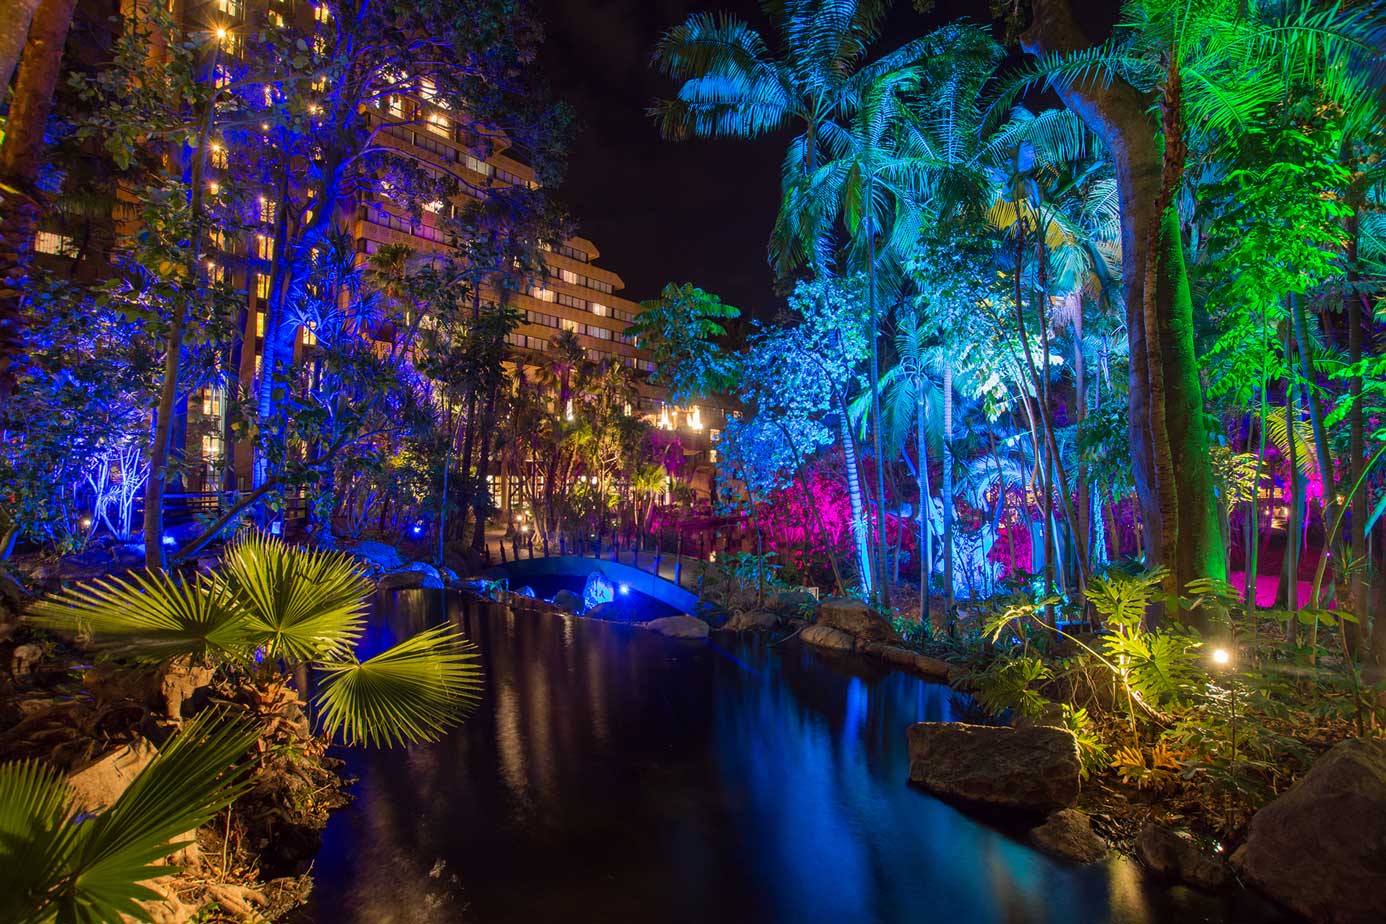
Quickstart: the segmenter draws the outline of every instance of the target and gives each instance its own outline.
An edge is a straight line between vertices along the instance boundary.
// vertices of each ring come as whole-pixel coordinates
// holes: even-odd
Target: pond
[[[914,721],[954,719],[957,706],[948,688],[850,660],[826,660],[795,640],[773,647],[760,638],[713,637],[711,642],[674,641],[621,623],[524,613],[439,592],[403,591],[382,599],[365,645],[374,650],[446,617],[460,626],[481,650],[488,675],[484,701],[467,723],[439,743],[403,750],[344,753],[357,782],[355,803],[332,816],[314,871],[317,886],[301,920],[332,924],[400,922],[752,922],[774,924],[821,922],[1213,922],[1250,920],[1253,912],[1186,892],[1149,887],[1129,862],[1078,869],[1051,861],[999,830],[907,785],[906,726]]]

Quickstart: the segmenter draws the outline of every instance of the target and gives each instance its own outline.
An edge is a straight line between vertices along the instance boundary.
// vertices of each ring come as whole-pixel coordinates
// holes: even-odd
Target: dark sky
[[[626,283],[625,296],[637,300],[654,297],[666,282],[691,282],[720,295],[725,301],[765,319],[778,309],[764,253],[778,204],[780,164],[793,130],[753,140],[728,139],[681,142],[663,141],[644,111],[655,97],[672,95],[675,84],[649,68],[650,53],[661,34],[696,10],[734,12],[752,24],[774,48],[776,36],[754,0],[537,0],[547,28],[542,63],[553,92],[574,107],[578,131],[571,145],[568,176],[558,196],[579,224],[580,231],[601,249],[600,264],[620,274]],[[962,16],[986,20],[987,4],[981,0],[941,0],[927,17],[915,13],[909,0],[898,0],[873,53],[885,53],[943,23]]]

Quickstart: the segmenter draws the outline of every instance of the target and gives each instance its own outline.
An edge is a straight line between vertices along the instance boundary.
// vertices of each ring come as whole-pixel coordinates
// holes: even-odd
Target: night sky
[[[696,10],[733,11],[754,25],[774,48],[776,36],[754,0],[539,0],[547,29],[542,62],[553,93],[574,107],[578,131],[571,145],[568,176],[557,195],[602,254],[597,263],[620,274],[626,284],[624,295],[637,301],[655,296],[666,282],[693,282],[757,317],[770,318],[778,308],[765,253],[779,198],[779,167],[793,130],[761,138],[679,142],[663,141],[644,111],[657,96],[673,94],[675,84],[649,68],[650,55],[660,35]],[[986,15],[983,0],[941,2],[927,18],[915,13],[908,0],[899,0],[875,49],[879,55],[963,13]]]
[[[778,205],[780,164],[793,129],[760,138],[679,142],[663,141],[644,111],[656,97],[673,95],[674,83],[650,69],[650,55],[661,34],[697,10],[734,12],[747,21],[776,49],[777,37],[755,0],[537,0],[547,28],[541,63],[554,94],[574,107],[577,123],[566,182],[557,194],[586,236],[601,249],[599,264],[620,274],[627,286],[622,294],[636,301],[656,296],[666,282],[693,282],[759,318],[770,319],[779,308],[766,258],[766,245]],[[898,0],[872,53],[874,59],[937,26],[961,17],[990,21],[985,0],[937,0],[928,16],[916,13],[910,0]],[[1075,2],[1075,14],[1092,36],[1105,37],[1120,5]],[[1040,103],[1057,106],[1057,98],[1045,93]],[[1012,49],[1011,63],[1019,63],[1022,55]]]

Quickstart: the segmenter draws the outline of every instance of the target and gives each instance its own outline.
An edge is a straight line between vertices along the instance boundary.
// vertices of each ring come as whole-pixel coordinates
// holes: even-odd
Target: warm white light
[[[1224,649],[1219,648],[1214,651],[1212,656],[1215,663],[1221,665],[1227,665],[1230,661],[1230,653]]]
[[[227,35],[227,30],[223,27],[217,27],[215,31],[216,38],[219,40],[224,40]]]

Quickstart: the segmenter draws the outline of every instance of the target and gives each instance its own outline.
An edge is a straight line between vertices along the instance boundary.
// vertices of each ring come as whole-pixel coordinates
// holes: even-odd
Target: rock
[[[188,655],[170,660],[162,665],[157,674],[158,694],[164,705],[166,716],[176,720],[182,716],[183,706],[205,690],[210,683],[214,672],[212,667],[194,663]]]
[[[1099,861],[1108,851],[1108,846],[1104,839],[1093,831],[1089,815],[1073,809],[1062,809],[1050,814],[1044,823],[1030,831],[1030,840],[1035,846],[1046,853],[1059,858],[1085,864]]]
[[[874,611],[863,601],[846,598],[831,598],[820,602],[816,623],[845,632],[852,636],[866,641],[898,643],[902,640],[899,635],[884,617]]]
[[[583,611],[583,602],[581,597],[576,593],[570,590],[564,589],[560,589],[555,595],[552,602],[561,609],[574,614],[579,613]]]
[[[437,570],[446,585],[451,586],[460,582],[460,577],[455,571],[447,567],[443,567]]]
[[[388,573],[382,576],[377,582],[380,590],[393,590],[421,588],[425,586],[425,574],[419,571],[406,570]]]
[[[11,674],[16,678],[24,677],[30,674],[33,668],[42,657],[44,652],[42,646],[34,643],[27,643],[16,646],[11,653],[10,666]]]
[[[1386,921],[1386,740],[1360,738],[1342,741],[1317,760],[1301,780],[1251,818],[1245,843],[1232,857],[1232,864],[1244,877],[1267,894],[1305,916],[1332,924],[1363,924]]]
[[[843,651],[852,651],[856,644],[856,639],[847,633],[832,627],[819,624],[815,624],[804,629],[799,636],[806,643],[825,649]]]
[[[926,679],[941,683],[950,683],[959,672],[959,668],[943,660],[925,655],[915,653],[913,659],[912,670]]]
[[[765,607],[773,612],[797,616],[812,613],[818,603],[817,599],[811,594],[805,591],[777,591],[766,598]]]
[[[750,611],[736,614],[723,625],[722,629],[735,632],[762,631],[773,629],[779,624],[779,617],[775,612],[761,611]]]
[[[393,571],[402,567],[403,561],[401,554],[394,546],[379,542],[366,540],[358,543],[346,551],[372,566],[379,571]]]
[[[1166,881],[1184,884],[1208,891],[1214,891],[1226,885],[1229,879],[1229,870],[1223,859],[1205,848],[1187,831],[1177,831],[1148,821],[1137,834],[1134,853],[1138,860],[1156,877]]]
[[[443,589],[445,585],[443,577],[439,570],[429,563],[418,561],[407,563],[400,573],[411,572],[423,575],[421,586],[426,589]]]
[[[74,794],[74,804],[79,811],[93,813],[104,810],[123,794],[139,773],[152,761],[157,752],[152,743],[142,737],[105,754],[68,776],[68,782]]]
[[[612,602],[615,598],[615,588],[612,582],[600,571],[590,573],[585,583],[582,595],[585,610],[589,610],[602,604]]]
[[[665,617],[638,624],[643,628],[653,631],[666,637],[688,639],[698,639],[707,638],[709,631],[709,625],[702,620],[692,616],[681,614],[673,616]]]
[[[1044,705],[1040,715],[1035,717],[1017,716],[1012,723],[1016,728],[1043,727],[1066,728],[1064,719],[1063,706],[1059,703],[1050,702]]]
[[[908,727],[910,780],[937,794],[970,802],[1042,812],[1069,807],[1077,798],[1080,782],[1080,762],[1077,742],[1067,730],[1041,727],[1022,729],[950,723],[921,722]]]

